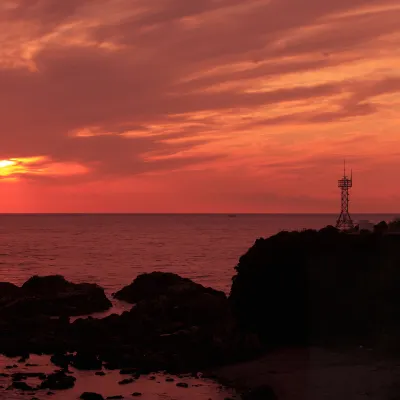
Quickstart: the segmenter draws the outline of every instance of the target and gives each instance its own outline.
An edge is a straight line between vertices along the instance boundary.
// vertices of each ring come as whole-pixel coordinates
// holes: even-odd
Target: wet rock
[[[20,381],[25,380],[29,378],[38,378],[42,380],[46,379],[46,377],[47,377],[45,373],[35,372],[20,372],[12,374],[12,380],[15,381]]]
[[[11,388],[24,391],[30,391],[34,390],[34,388],[26,383],[26,382],[19,381],[15,381],[11,384],[10,388]]]
[[[142,396],[142,393],[138,392],[135,392],[133,393],[132,394],[133,397],[138,397]]]
[[[186,383],[182,382],[178,383],[175,385],[178,387],[184,388],[188,388],[190,386]]]
[[[51,362],[55,365],[62,368],[68,368],[68,367],[72,360],[72,356],[64,353],[60,354],[61,353],[57,353],[53,355],[52,355],[50,359]]]
[[[107,374],[103,371],[97,371],[96,373],[95,371],[95,375],[100,376],[104,376]]]
[[[170,378],[166,378],[166,382],[174,382],[175,380],[174,379],[169,377]]]
[[[57,372],[46,376],[48,377],[44,380],[40,386],[41,389],[60,390],[64,390],[72,388],[75,384],[76,378],[72,376],[69,376],[62,372]]]
[[[271,387],[267,385],[264,385],[250,390],[242,394],[242,400],[277,400],[277,399],[276,395]]]
[[[29,355],[26,355],[22,357],[18,360],[18,363],[25,363],[29,357]]]
[[[72,365],[76,368],[80,370],[101,370],[102,368],[102,362],[99,358],[98,355],[88,352],[79,352],[74,356],[72,358]]]
[[[119,400],[124,399],[124,396],[120,395],[115,395],[117,396],[109,396],[105,399],[110,400]]]
[[[134,382],[136,381],[132,378],[127,378],[129,379],[125,379],[118,382],[119,385],[126,385]]]
[[[81,394],[80,399],[83,400],[104,400],[104,398],[102,395],[92,392],[85,392]]]

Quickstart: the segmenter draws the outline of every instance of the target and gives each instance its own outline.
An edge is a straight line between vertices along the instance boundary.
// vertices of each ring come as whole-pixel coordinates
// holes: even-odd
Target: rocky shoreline
[[[278,348],[321,346],[336,345],[382,347],[382,329],[386,334],[384,345],[392,351],[400,348],[396,337],[400,327],[396,317],[400,309],[398,294],[400,274],[393,266],[400,265],[399,237],[387,235],[381,230],[350,235],[338,231],[331,226],[318,231],[284,232],[267,239],[258,239],[250,250],[240,258],[229,297],[222,292],[209,288],[172,273],[156,272],[140,275],[130,284],[113,294],[114,298],[131,304],[131,309],[120,314],[112,314],[102,318],[74,318],[111,309],[112,304],[99,285],[84,283],[76,284],[67,281],[61,276],[32,277],[20,287],[4,282],[0,284],[0,354],[27,360],[30,354],[48,354],[57,370],[36,376],[41,381],[34,387],[24,385],[27,374],[10,374],[10,389],[34,392],[38,390],[65,390],[75,385],[75,379],[70,373],[70,368],[101,374],[108,370],[119,370],[128,382],[133,382],[143,375],[160,372],[178,375],[185,373],[192,374],[256,359]],[[269,386],[247,393],[244,387],[243,399],[258,398],[273,399],[276,393]]]
[[[27,360],[30,354],[51,354],[51,362],[59,369],[52,373],[35,375],[42,381],[35,386],[25,384],[25,379],[32,376],[28,373],[10,373],[10,390],[33,392],[46,389],[50,391],[70,389],[75,385],[75,379],[70,373],[70,368],[93,371],[101,375],[103,370],[119,370],[129,384],[141,376],[161,371],[173,374],[189,373],[195,375],[202,369],[246,358],[252,352],[259,352],[258,342],[249,340],[250,336],[239,331],[225,294],[171,273],[154,272],[139,276],[129,285],[114,294],[115,298],[132,304],[132,310],[98,319],[90,317],[75,319],[72,323],[70,318],[94,312],[105,311],[111,307],[111,303],[99,286],[91,284],[74,284],[59,276],[33,277],[20,287],[7,283],[0,283],[0,353],[10,357],[19,357],[21,361]]]

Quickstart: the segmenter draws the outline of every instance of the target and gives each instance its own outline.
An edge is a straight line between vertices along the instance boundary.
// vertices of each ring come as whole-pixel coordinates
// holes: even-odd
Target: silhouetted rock
[[[133,378],[126,378],[128,379],[124,379],[118,382],[119,385],[124,385],[132,383],[135,381]]]
[[[86,352],[80,351],[82,352],[77,352],[77,354],[76,355],[72,357],[72,365],[76,368],[80,370],[101,370],[102,368],[102,362],[96,354],[90,352]]]
[[[380,222],[374,226],[374,232],[380,234],[385,233],[387,232],[389,228],[387,223],[384,221],[382,221]]]
[[[90,392],[85,392],[81,394],[80,399],[83,400],[104,400],[104,397],[101,395],[96,393]]]
[[[400,299],[398,295],[400,284],[400,269],[393,266],[400,266],[400,237],[393,235],[382,235],[370,232],[363,234],[351,234],[343,233],[332,227],[327,227],[319,231],[309,230],[301,232],[282,232],[267,239],[258,239],[253,246],[240,260],[236,268],[237,274],[233,279],[232,289],[229,300],[242,330],[255,333],[269,346],[299,345],[349,342],[353,344],[368,343],[378,338],[382,331],[400,329],[400,322],[397,317],[400,311]]]
[[[11,384],[10,388],[11,388],[24,391],[30,391],[34,390],[34,388],[26,383],[26,382],[19,381],[15,381]]]
[[[389,232],[400,233],[400,218],[397,218],[390,222],[389,221],[388,227]]]
[[[72,360],[72,356],[64,353],[60,354],[61,353],[57,353],[53,355],[52,355],[50,359],[51,362],[55,365],[61,368],[68,368],[68,367]]]
[[[253,389],[246,392],[241,395],[242,400],[277,400],[277,396],[276,395],[271,387],[267,385],[264,385]]]
[[[15,381],[21,381],[25,380],[29,378],[38,378],[42,380],[46,379],[46,377],[47,377],[45,373],[35,372],[20,372],[12,374],[12,380]]]
[[[0,282],[0,302],[5,298],[9,297],[14,298],[20,295],[21,289],[17,286],[11,283],[5,282]]]
[[[46,376],[48,377],[44,380],[40,386],[41,389],[60,390],[64,390],[72,388],[75,384],[76,378],[72,376],[69,376],[62,372],[57,372]]]
[[[113,305],[105,295],[104,290],[97,285],[88,283],[76,284],[67,281],[61,276],[55,275],[42,277],[36,276],[32,277],[19,288],[14,285],[5,283],[0,283],[0,292],[3,288],[4,297],[0,293],[0,316],[17,316],[20,318],[27,316],[39,315],[60,316],[68,316],[83,315],[106,310]]]
[[[147,273],[139,275],[132,283],[114,294],[113,296],[118,299],[131,303],[136,303],[143,300],[150,300],[162,296],[179,296],[193,292],[200,292],[225,297],[224,293],[211,288],[207,288],[188,279],[172,273],[161,272],[155,271],[156,272]]]
[[[0,351],[10,356],[19,356],[31,353],[52,354],[51,361],[66,373],[69,365],[82,369],[101,370],[103,365],[108,369],[128,369],[125,373],[132,375],[135,380],[141,375],[164,370],[172,373],[189,371],[231,362],[248,357],[259,345],[256,340],[252,340],[250,332],[242,335],[232,314],[227,297],[223,292],[208,288],[173,274],[154,273],[141,276],[130,285],[134,293],[139,286],[138,292],[132,296],[138,301],[129,312],[125,312],[120,315],[113,314],[101,319],[91,318],[81,318],[71,322],[65,317],[56,318],[39,314],[26,315],[22,312],[14,314],[0,314]],[[39,296],[41,291],[51,282],[55,285],[48,293],[49,299],[68,291],[75,292],[75,287],[59,277],[44,279],[33,278],[24,286],[31,296]],[[61,386],[65,382],[61,378]],[[57,388],[57,383],[51,387]],[[145,287],[151,288],[146,292]]]

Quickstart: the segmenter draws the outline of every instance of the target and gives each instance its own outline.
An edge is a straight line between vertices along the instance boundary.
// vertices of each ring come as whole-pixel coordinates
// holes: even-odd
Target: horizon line
[[[144,216],[156,216],[179,215],[190,215],[194,216],[216,215],[236,216],[243,215],[321,215],[319,216],[325,215],[329,216],[339,214],[335,212],[279,212],[275,213],[269,212],[143,212],[145,213],[137,212],[0,212],[0,216],[41,216],[52,215],[56,216],[87,215],[93,215],[116,216],[121,215]],[[355,212],[351,215],[400,215],[400,212]]]

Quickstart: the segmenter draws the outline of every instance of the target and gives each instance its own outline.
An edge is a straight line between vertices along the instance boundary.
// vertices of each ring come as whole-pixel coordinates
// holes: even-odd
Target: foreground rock
[[[81,400],[104,400],[104,397],[101,395],[96,393],[90,392],[84,392],[80,397]]]
[[[37,315],[62,316],[73,316],[84,315],[107,310],[113,305],[105,295],[104,290],[95,284],[90,284],[86,283],[76,284],[67,281],[61,276],[55,275],[42,277],[34,276],[24,283],[21,288],[11,284],[5,283],[0,283],[0,318],[3,316],[11,316],[16,318],[29,317]]]
[[[342,344],[370,345],[382,343],[384,334],[387,345],[391,342],[392,350],[400,351],[400,345],[397,339],[400,332],[400,298],[398,294],[400,282],[400,260],[400,236],[383,234],[379,232],[355,234],[342,233],[332,227],[327,227],[319,231],[309,230],[301,232],[282,232],[267,239],[258,239],[250,250],[240,258],[229,299],[241,329],[258,334],[267,346]]]
[[[54,373],[47,376],[40,386],[41,389],[58,390],[64,390],[69,389],[74,387],[76,379],[75,377],[66,375],[64,372],[59,371],[59,372]]]
[[[139,275],[131,284],[125,287],[113,295],[117,299],[132,303],[137,303],[144,300],[151,300],[161,296],[176,297],[189,296],[191,293],[195,295],[200,293],[204,294],[208,294],[219,297],[224,298],[226,297],[224,293],[211,288],[207,288],[188,279],[175,274],[155,271],[153,272]]]
[[[194,371],[213,365],[224,364],[244,358],[259,351],[260,344],[252,334],[242,335],[231,312],[228,300],[224,293],[208,288],[173,274],[153,273],[140,276],[129,287],[130,299],[136,303],[129,312],[125,312],[121,315],[114,314],[102,319],[87,318],[78,319],[71,323],[67,317],[53,318],[49,316],[27,315],[21,312],[11,315],[0,313],[0,351],[10,356],[15,355],[21,356],[31,353],[40,353],[53,354],[51,359],[54,364],[66,370],[70,364],[78,369],[101,370],[103,365],[109,369],[131,369],[135,378],[142,374],[164,370],[176,373]],[[39,295],[47,286],[44,281],[35,279],[29,281],[21,290]],[[48,291],[49,298],[60,298],[66,284],[60,278],[54,278],[54,287]],[[58,387],[59,383],[53,379],[49,384],[49,389]],[[67,378],[61,380],[60,385],[69,385],[73,382]],[[77,292],[71,288],[72,293]],[[54,306],[49,303],[49,308]]]

